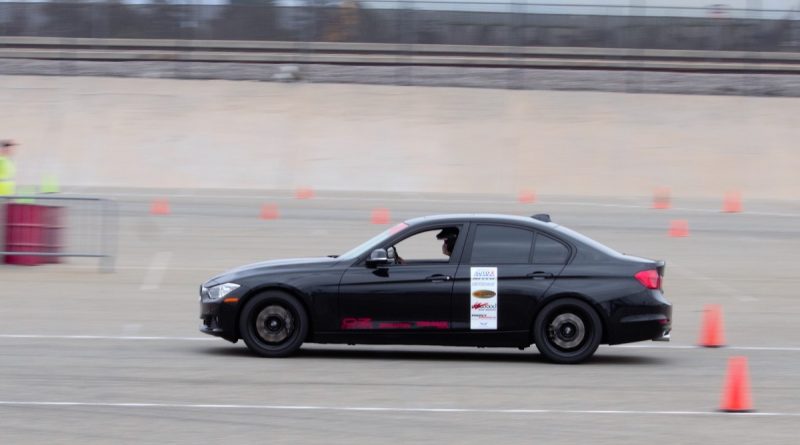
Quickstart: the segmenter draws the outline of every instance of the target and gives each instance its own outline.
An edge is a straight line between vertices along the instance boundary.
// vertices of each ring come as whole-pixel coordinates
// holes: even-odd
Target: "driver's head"
[[[436,236],[437,239],[443,240],[442,251],[444,255],[450,256],[454,248],[458,235],[458,229],[449,227],[441,230]]]

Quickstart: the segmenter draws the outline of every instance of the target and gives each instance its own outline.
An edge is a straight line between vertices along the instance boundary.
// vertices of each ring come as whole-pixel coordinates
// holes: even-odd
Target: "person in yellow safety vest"
[[[15,186],[14,177],[16,172],[14,164],[10,157],[13,155],[13,147],[19,144],[11,140],[2,140],[0,143],[0,196],[7,196],[15,194]]]

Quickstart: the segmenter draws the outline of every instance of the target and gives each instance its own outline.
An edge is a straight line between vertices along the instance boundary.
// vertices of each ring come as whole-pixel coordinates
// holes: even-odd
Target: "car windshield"
[[[363,254],[365,250],[374,245],[379,243],[382,240],[401,231],[408,227],[408,225],[404,223],[400,223],[375,236],[341,255],[336,258],[348,260],[354,259]]]

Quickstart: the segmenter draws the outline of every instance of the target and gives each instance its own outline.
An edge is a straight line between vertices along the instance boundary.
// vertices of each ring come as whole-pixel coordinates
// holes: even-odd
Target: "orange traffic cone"
[[[166,215],[170,213],[170,207],[169,203],[167,199],[157,199],[152,202],[150,212],[153,215]]]
[[[312,188],[305,187],[301,187],[296,190],[295,197],[298,199],[312,199],[314,196],[314,192]]]
[[[261,209],[260,218],[263,220],[273,220],[279,218],[279,213],[277,205],[273,204],[264,204]]]
[[[689,228],[687,220],[671,220],[670,227],[668,233],[670,237],[689,237]]]
[[[723,320],[721,306],[717,305],[706,305],[704,308],[703,319],[701,329],[701,335],[699,341],[699,345],[705,347],[720,347],[725,345],[723,326]]]
[[[669,209],[671,206],[671,202],[670,189],[665,187],[657,188],[654,193],[653,206],[654,209]]]
[[[388,209],[384,208],[377,208],[373,210],[371,216],[371,224],[388,224],[390,221],[390,213]]]
[[[531,190],[521,190],[518,196],[518,203],[528,204],[535,203],[537,198],[535,191]]]
[[[729,358],[727,371],[720,409],[727,412],[748,412],[753,410],[751,397],[747,358],[743,356],[735,356]]]
[[[725,196],[723,202],[723,206],[722,211],[728,213],[737,213],[742,212],[742,207],[741,194],[738,192],[728,192]]]

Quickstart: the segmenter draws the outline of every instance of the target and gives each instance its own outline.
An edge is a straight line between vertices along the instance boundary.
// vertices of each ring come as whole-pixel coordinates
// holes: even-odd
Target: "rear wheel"
[[[278,291],[269,291],[254,297],[246,303],[240,315],[239,325],[241,336],[250,350],[255,353],[265,357],[284,357],[296,352],[302,344],[308,332],[308,317],[303,307],[295,297],[286,293]]]
[[[592,356],[598,347],[602,337],[602,326],[600,318],[594,309],[586,303],[572,297],[553,301],[539,312],[534,323],[534,338],[537,348],[544,357],[553,362],[563,364],[573,364],[583,362]]]

